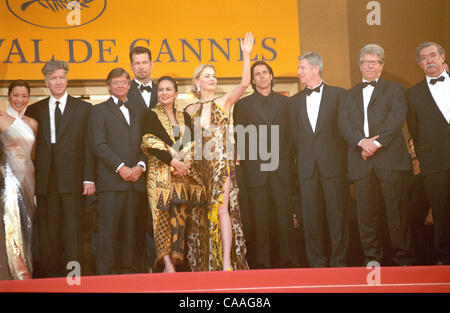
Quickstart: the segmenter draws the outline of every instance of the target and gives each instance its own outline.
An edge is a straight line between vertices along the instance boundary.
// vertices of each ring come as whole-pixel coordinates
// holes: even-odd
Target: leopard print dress
[[[233,130],[231,121],[226,112],[212,100],[211,109],[210,126],[206,129],[201,126],[200,119],[202,115],[203,105],[192,117],[193,121],[196,150],[195,160],[193,165],[205,185],[208,203],[206,208],[195,208],[188,216],[187,259],[192,271],[217,271],[223,269],[222,244],[219,225],[218,209],[223,203],[224,184],[229,176],[231,180],[230,193],[228,206],[232,228],[232,243],[231,258],[233,269],[238,270],[248,269],[246,258],[246,248],[238,201],[238,189],[235,171],[235,165],[233,149]],[[202,153],[199,159],[198,152]]]

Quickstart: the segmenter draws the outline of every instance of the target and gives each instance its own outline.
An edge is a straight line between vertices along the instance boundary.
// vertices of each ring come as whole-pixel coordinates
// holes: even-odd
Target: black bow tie
[[[304,90],[308,97],[309,96],[314,92],[316,92],[320,93],[320,89],[322,85],[321,83],[320,85],[313,89],[308,88],[308,87],[304,89]]]
[[[152,87],[150,86],[148,86],[140,85],[139,89],[141,93],[142,92],[145,90],[150,93],[152,91]]]
[[[441,82],[445,80],[445,77],[443,76],[438,77],[440,78],[434,79],[430,79],[430,83],[431,85],[435,85],[437,82]]]
[[[119,99],[117,104],[120,109],[123,105],[124,106],[128,109],[129,108],[128,103],[124,102],[120,100]]]
[[[372,81],[368,82],[363,82],[362,84],[362,88],[366,88],[369,84],[370,85],[374,87],[376,86],[376,81]]]

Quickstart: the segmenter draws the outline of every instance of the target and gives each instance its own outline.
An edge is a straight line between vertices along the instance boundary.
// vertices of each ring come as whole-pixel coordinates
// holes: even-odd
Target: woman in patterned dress
[[[164,76],[158,80],[157,87],[158,102],[155,108],[147,112],[143,119],[143,138],[142,149],[148,157],[148,165],[147,188],[149,203],[153,219],[153,230],[157,256],[155,263],[150,265],[154,267],[160,264],[164,264],[164,272],[175,272],[177,267],[183,263],[184,258],[186,215],[189,209],[206,201],[204,188],[200,180],[190,168],[191,166],[189,160],[183,160],[183,155],[191,155],[192,136],[190,116],[176,107],[175,101],[178,94],[178,87],[176,82],[172,77]],[[177,150],[176,145],[181,146]]]
[[[243,59],[243,70],[240,84],[235,87],[224,95],[219,97],[215,95],[217,84],[216,72],[214,66],[206,64],[202,64],[195,69],[193,77],[193,91],[199,100],[185,108],[193,120],[196,151],[194,166],[205,184],[208,204],[207,215],[201,211],[193,210],[190,215],[190,230],[188,234],[188,258],[193,270],[222,270],[227,271],[239,269],[249,269],[245,258],[246,250],[238,202],[238,191],[235,173],[235,166],[233,148],[232,107],[243,95],[250,83],[250,55],[254,41],[253,33],[247,33],[240,43]]]

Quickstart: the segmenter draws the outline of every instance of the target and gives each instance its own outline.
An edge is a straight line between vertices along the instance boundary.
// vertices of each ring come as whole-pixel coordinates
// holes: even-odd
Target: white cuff
[[[137,165],[142,167],[144,172],[146,171],[146,166],[144,162],[143,161],[139,161]]]
[[[115,172],[118,173],[119,171],[122,167],[123,165],[124,167],[125,163],[123,161],[117,168]]]

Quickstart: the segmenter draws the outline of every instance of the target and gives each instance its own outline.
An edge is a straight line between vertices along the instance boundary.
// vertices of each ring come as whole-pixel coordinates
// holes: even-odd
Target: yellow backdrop
[[[134,44],[150,47],[155,64],[152,77],[169,74],[179,78],[189,78],[197,64],[210,62],[216,66],[219,77],[239,77],[241,73],[239,38],[244,36],[246,31],[254,32],[256,42],[252,56],[252,60],[265,60],[273,66],[276,76],[295,76],[299,45],[297,0],[272,1],[268,0],[194,0],[184,1],[168,0],[164,1],[142,0],[79,0],[75,1],[59,0],[50,1],[28,0],[5,0],[0,5],[0,80],[21,79],[42,79],[41,69],[44,63],[53,57],[70,62],[70,79],[105,79],[108,72],[114,67],[129,69],[129,50]]]

